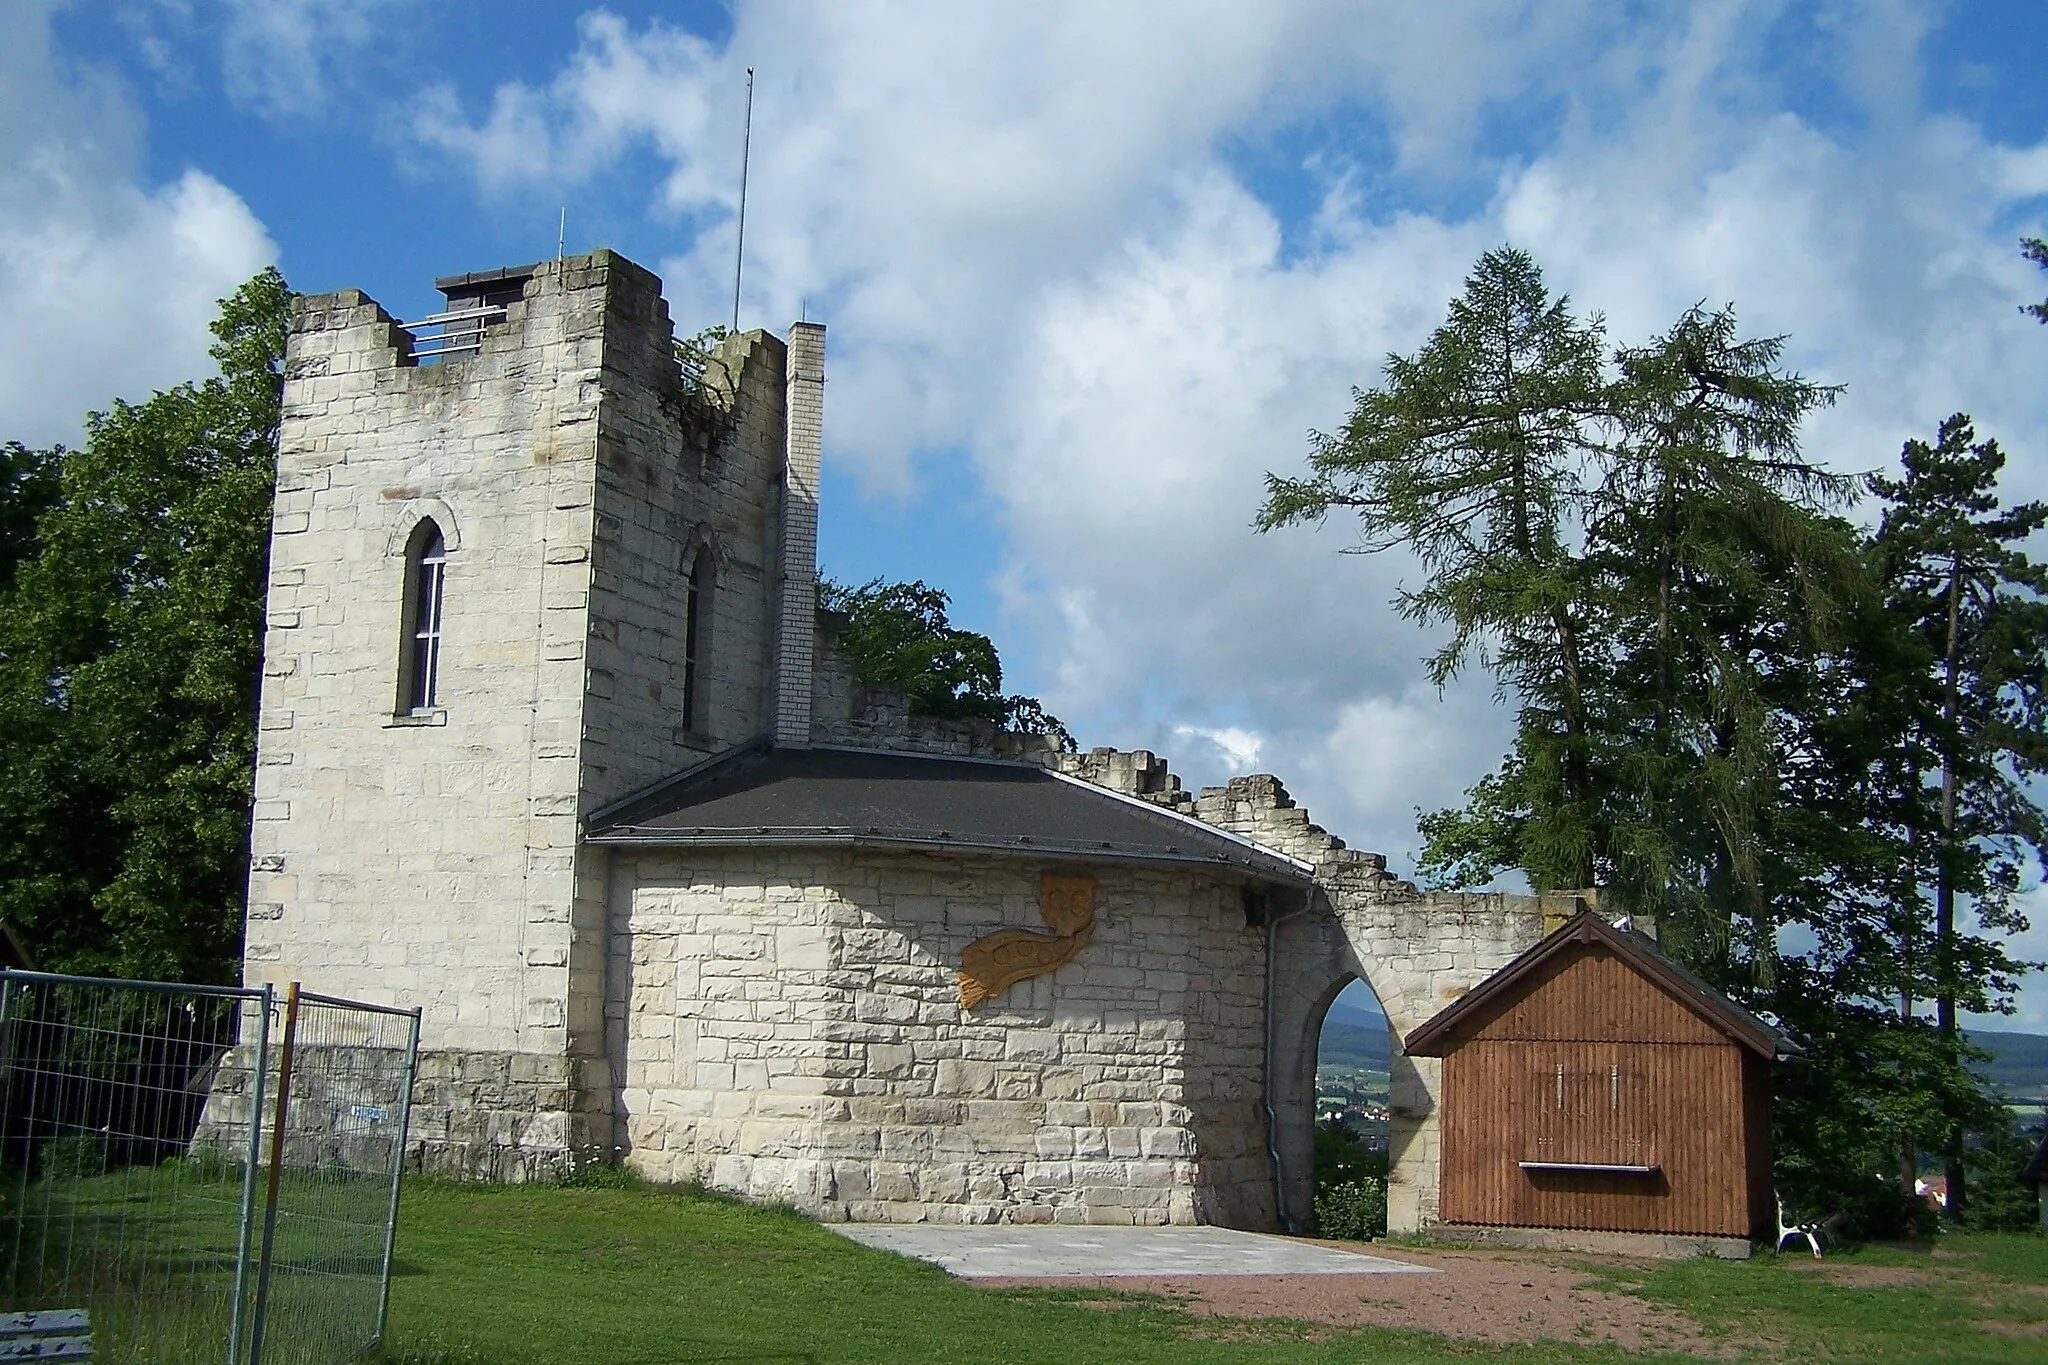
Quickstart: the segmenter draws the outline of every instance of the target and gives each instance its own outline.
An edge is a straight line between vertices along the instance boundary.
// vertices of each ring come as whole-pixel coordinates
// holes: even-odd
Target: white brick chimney
[[[817,540],[826,328],[821,324],[801,322],[790,325],[787,345],[785,443],[781,517],[780,576],[774,686],[774,732],[776,744],[799,746],[810,743],[816,606]]]

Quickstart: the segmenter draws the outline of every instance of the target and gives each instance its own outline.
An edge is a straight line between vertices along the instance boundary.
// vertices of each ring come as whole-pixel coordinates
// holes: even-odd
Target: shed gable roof
[[[1188,817],[1028,763],[822,746],[798,748],[757,741],[707,761],[594,813],[586,821],[586,841],[599,845],[692,847],[853,846],[1065,858],[1097,862],[1136,861],[1230,868],[1261,881],[1306,889],[1313,883],[1311,865]]]
[[[1591,911],[1584,911],[1471,989],[1465,995],[1406,1036],[1403,1049],[1411,1055],[1445,1056],[1465,1040],[1467,1032],[1487,1019],[1494,1007],[1507,1005],[1517,991],[1544,975],[1544,968],[1562,956],[1594,945],[1605,946],[1639,975],[1733,1041],[1768,1058],[1802,1052],[1791,1039],[1663,954],[1649,938],[1631,931],[1617,928]]]

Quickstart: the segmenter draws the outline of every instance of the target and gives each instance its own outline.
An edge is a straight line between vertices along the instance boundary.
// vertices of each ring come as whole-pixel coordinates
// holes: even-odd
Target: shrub
[[[45,1178],[83,1179],[101,1176],[109,1171],[109,1163],[106,1139],[98,1134],[79,1134],[53,1139],[43,1145],[40,1153],[42,1173]]]
[[[1964,1152],[1967,1194],[1961,1225],[1970,1230],[2027,1232],[2040,1227],[2039,1200],[2034,1186],[2022,1179],[2035,1144],[2014,1122],[2010,1111],[2001,1104],[1978,1128]]]
[[[1337,1185],[1352,1183],[1370,1177],[1385,1178],[1388,1172],[1388,1151],[1383,1147],[1370,1146],[1359,1132],[1340,1118],[1317,1123],[1314,1135],[1314,1178],[1318,1195]]]
[[[1384,1178],[1365,1177],[1357,1180],[1333,1185],[1317,1196],[1315,1207],[1318,1229],[1323,1237],[1350,1240],[1368,1240],[1385,1235],[1387,1228],[1387,1194]]]

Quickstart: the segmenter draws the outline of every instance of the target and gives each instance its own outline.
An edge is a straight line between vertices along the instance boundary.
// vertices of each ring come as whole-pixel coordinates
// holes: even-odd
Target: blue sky
[[[744,324],[780,327],[804,311],[832,324],[822,558],[836,577],[922,577],[953,591],[959,619],[998,638],[1015,688],[1040,694],[1085,742],[1161,750],[1191,784],[1274,770],[1330,829],[1408,864],[1415,808],[1445,805],[1498,758],[1508,725],[1483,685],[1432,690],[1417,663],[1429,646],[1385,606],[1407,567],[1392,557],[1339,557],[1343,528],[1256,538],[1247,529],[1264,470],[1297,468],[1310,428],[1335,426],[1385,354],[1419,342],[1480,250],[1513,240],[1619,338],[1644,338],[1690,303],[1733,301],[1754,331],[1789,333],[1794,364],[1848,391],[1808,432],[1809,450],[1840,469],[1872,468],[1955,409],[2012,451],[2011,493],[2048,492],[2048,333],[2015,311],[2048,285],[2015,251],[2019,235],[2048,231],[2048,5],[2006,3],[1528,0],[976,5],[434,3],[425,0],[9,0],[0,19],[0,435],[67,440],[86,407],[174,382],[202,368],[210,302],[267,261],[305,290],[360,286],[403,317],[433,309],[432,277],[549,255],[564,207],[569,251],[607,244],[659,271],[685,327],[727,315],[744,67],[758,70]],[[2048,1032],[2048,988],[2034,987],[2022,1021]]]

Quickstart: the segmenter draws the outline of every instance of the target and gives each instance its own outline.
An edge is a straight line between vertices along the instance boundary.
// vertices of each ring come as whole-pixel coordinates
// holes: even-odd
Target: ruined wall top
[[[862,681],[853,662],[837,646],[846,619],[837,612],[821,609],[816,612],[817,642],[813,674],[813,706],[810,725],[811,743],[963,757],[1006,759],[1053,767],[1060,756],[1055,741],[1047,736],[1009,731],[992,722],[980,719],[936,717],[913,712],[908,697],[900,690]]]
[[[1082,753],[1055,755],[1054,766],[1063,773],[1200,820],[1314,865],[1318,883],[1328,888],[1341,886],[1351,893],[1398,899],[1417,898],[1423,895],[1413,884],[1388,874],[1384,855],[1348,848],[1344,840],[1314,823],[1274,774],[1257,774],[1232,778],[1226,785],[1206,787],[1197,794],[1188,793],[1163,759],[1150,751],[1098,747]]]

